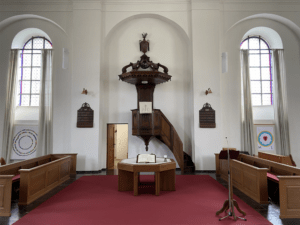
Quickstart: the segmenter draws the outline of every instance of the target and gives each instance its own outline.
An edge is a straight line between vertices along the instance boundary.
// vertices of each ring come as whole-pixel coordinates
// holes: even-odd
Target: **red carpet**
[[[241,209],[247,213],[247,221],[236,220],[235,222],[231,217],[219,222],[219,218],[225,216],[225,212],[218,216],[214,214],[222,207],[223,203],[228,197],[228,190],[208,175],[176,175],[176,191],[171,192],[161,191],[159,197],[151,194],[144,194],[137,196],[133,196],[133,192],[117,192],[117,176],[85,176],[76,181],[17,221],[14,225],[74,225],[115,224],[142,225],[142,224],[153,225],[161,225],[216,224],[220,225],[235,224],[271,224],[270,222],[236,196],[234,197],[237,201]],[[154,176],[143,176],[143,179],[148,178],[154,179]],[[242,216],[237,211],[236,216]]]

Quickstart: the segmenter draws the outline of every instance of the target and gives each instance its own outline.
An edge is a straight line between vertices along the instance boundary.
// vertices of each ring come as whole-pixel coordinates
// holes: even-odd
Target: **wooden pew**
[[[4,158],[2,156],[0,160],[0,165],[6,165],[6,162]]]
[[[19,205],[27,205],[56,187],[70,178],[71,156],[66,156],[61,158],[54,161],[43,164],[39,166],[34,167],[30,169],[20,169],[20,192]]]
[[[276,162],[286,164],[292,166],[296,166],[295,162],[293,160],[292,155],[286,156],[274,154],[262,152],[258,152],[258,157],[264,159],[265,159]]]
[[[256,197],[257,193],[253,190],[258,190],[253,188],[252,189],[252,193],[244,188],[243,184],[244,180],[244,174],[248,175],[250,180],[256,180],[256,183],[259,188],[261,193],[267,193],[264,195],[268,196],[268,192],[264,185],[260,186],[259,180],[263,180],[264,184],[266,179],[268,179],[279,183],[280,214],[280,218],[300,218],[300,168],[295,167],[276,162],[247,155],[240,154],[238,160],[232,160],[233,176],[233,180],[237,180],[232,185],[238,188],[250,197],[260,203],[261,199]],[[222,179],[227,180],[226,176],[227,170],[226,164],[227,160],[217,160],[218,154],[214,154],[216,155],[216,163],[220,163],[215,167],[219,169],[217,174],[220,174]],[[252,171],[257,171],[253,168],[259,169],[263,169],[267,172],[264,176],[259,173],[255,173]]]
[[[5,196],[0,199],[0,216],[10,216],[11,205],[12,185],[13,182],[20,182],[20,198],[23,198],[18,204],[28,204],[49,191],[67,179],[69,179],[65,174],[67,169],[69,176],[76,176],[76,168],[77,154],[51,154],[49,155],[43,156],[6,165],[0,167],[0,196]],[[31,175],[34,174],[44,180],[44,183],[35,178]],[[43,188],[43,191],[32,188],[34,186],[38,186],[39,189]],[[45,174],[45,177],[38,176],[42,173]],[[59,174],[57,171],[59,168]],[[27,183],[28,186],[24,185]]]
[[[268,204],[268,194],[267,179],[267,175],[268,169],[264,168],[258,168],[252,165],[235,160],[230,160],[230,168],[233,186],[237,188],[260,204]],[[221,175],[221,179],[228,181],[228,160],[223,160],[219,160],[218,172],[217,174]],[[219,154],[216,154],[216,162],[217,160]]]
[[[0,179],[0,197],[1,195],[0,204],[0,216],[11,216],[11,197],[12,185],[12,181],[13,175],[2,175]]]
[[[52,161],[58,159],[62,158],[66,156],[71,156],[71,164],[70,173],[71,177],[75,177],[76,176],[76,172],[77,158],[77,153],[71,153],[67,154],[51,154],[51,159]]]

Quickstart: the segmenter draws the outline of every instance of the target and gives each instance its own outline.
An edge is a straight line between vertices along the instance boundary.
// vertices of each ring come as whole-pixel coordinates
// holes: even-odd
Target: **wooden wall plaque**
[[[214,128],[216,127],[215,118],[215,111],[211,106],[209,103],[205,103],[207,104],[204,104],[202,109],[199,111],[200,123],[200,128]]]
[[[77,127],[80,128],[91,128],[93,127],[93,123],[94,111],[91,109],[89,104],[85,102],[86,103],[83,103],[81,108],[77,111]]]

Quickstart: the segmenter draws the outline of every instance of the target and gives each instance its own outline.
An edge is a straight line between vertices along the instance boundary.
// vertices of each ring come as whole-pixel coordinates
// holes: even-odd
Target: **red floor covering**
[[[118,182],[118,176],[86,176],[82,177],[36,208],[16,222],[15,225],[72,225],[115,224],[142,225],[142,224],[153,225],[159,225],[218,224],[222,225],[233,224],[271,224],[270,222],[236,196],[234,196],[242,210],[246,212],[247,221],[243,221],[239,220],[235,221],[231,217],[221,221],[218,219],[225,216],[225,212],[216,217],[216,212],[221,208],[224,202],[228,197],[228,190],[208,175],[176,175],[176,191],[169,192],[165,191],[160,192],[160,196],[155,196],[153,188],[145,188],[139,192],[145,192],[138,196],[133,196],[133,192],[118,192],[117,188]],[[154,179],[154,176],[142,176],[141,181],[147,179]],[[237,211],[236,216],[242,216]]]

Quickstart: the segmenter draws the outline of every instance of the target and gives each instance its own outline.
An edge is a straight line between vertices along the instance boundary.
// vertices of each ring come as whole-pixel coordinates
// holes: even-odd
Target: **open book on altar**
[[[136,162],[139,163],[156,163],[156,155],[154,154],[139,154],[138,153]]]

